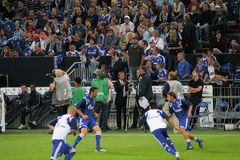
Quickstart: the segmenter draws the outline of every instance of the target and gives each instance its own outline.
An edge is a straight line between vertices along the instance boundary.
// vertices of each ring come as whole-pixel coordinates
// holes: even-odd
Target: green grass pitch
[[[95,137],[93,133],[88,134],[79,144],[77,147],[77,153],[73,159],[74,160],[174,160],[175,158],[163,150],[163,149],[155,140],[150,133],[144,133],[140,131],[131,130],[127,133],[123,133],[123,131],[114,131],[104,132],[102,138],[102,147],[108,150],[105,152],[97,153],[94,151],[95,147]],[[226,132],[218,130],[196,130],[192,132],[204,141],[204,148],[200,149],[197,144],[193,142],[194,150],[188,151],[185,150],[185,142],[183,138],[180,134],[174,134],[170,131],[170,136],[173,141],[183,160],[240,160],[240,131],[226,131]],[[51,135],[47,134],[47,130],[40,129],[42,130],[24,130],[20,131],[14,130],[10,130],[3,134],[0,134],[0,160],[48,160],[50,157],[52,144],[51,143]],[[72,145],[76,137],[72,136],[68,136],[68,143]],[[59,160],[64,160],[63,156],[59,158]]]

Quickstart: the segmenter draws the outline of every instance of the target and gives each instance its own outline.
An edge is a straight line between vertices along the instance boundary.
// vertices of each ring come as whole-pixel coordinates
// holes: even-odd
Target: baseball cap
[[[129,19],[131,18],[127,15],[123,17],[125,18],[123,19]]]

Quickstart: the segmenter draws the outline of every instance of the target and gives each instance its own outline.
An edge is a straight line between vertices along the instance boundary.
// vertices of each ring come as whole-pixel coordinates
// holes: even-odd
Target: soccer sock
[[[100,148],[101,132],[102,131],[97,131],[96,134],[96,150],[99,150]]]
[[[192,140],[188,139],[186,140],[187,146],[192,146],[191,141]]]
[[[199,140],[196,136],[194,139],[194,141],[199,143],[200,142],[200,138]]]
[[[71,160],[71,159],[75,154],[77,152],[73,152],[66,154],[66,155],[64,160]]]
[[[176,155],[176,151],[174,149],[167,145],[165,145],[164,148],[166,151],[175,156]]]
[[[74,140],[73,148],[76,148],[77,145],[81,140],[84,136],[84,134],[80,133],[77,137],[75,141]]]
[[[167,143],[170,147],[176,151],[176,149],[173,143],[170,139],[171,138],[166,138],[167,142]]]

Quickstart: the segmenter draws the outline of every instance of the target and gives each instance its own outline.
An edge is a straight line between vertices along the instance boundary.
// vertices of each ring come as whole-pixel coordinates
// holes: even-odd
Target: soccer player
[[[179,129],[180,131],[183,135],[186,141],[187,145],[186,151],[187,150],[192,150],[193,148],[192,143],[191,145],[191,140],[197,142],[200,148],[202,148],[203,147],[202,142],[204,142],[193,135],[189,132],[191,128],[190,127],[190,119],[192,116],[192,103],[186,100],[178,98],[174,92],[168,92],[167,95],[167,99],[170,103],[169,104],[169,110],[170,114],[172,114],[174,113],[179,121],[179,125],[180,127]]]
[[[52,138],[53,148],[52,147],[52,152],[50,160],[55,160],[60,156],[63,154],[65,154],[65,159],[63,160],[71,160],[71,159],[75,154],[76,151],[75,150],[73,147],[66,143],[66,139],[67,135],[71,133],[71,134],[76,135],[75,129],[76,131],[77,127],[77,121],[74,117],[76,113],[76,111],[74,107],[68,107],[68,109],[67,114],[63,115],[52,121],[48,124],[49,128],[53,129],[54,130]]]
[[[96,152],[105,152],[106,150],[100,147],[100,143],[102,130],[101,129],[95,119],[99,117],[97,113],[94,110],[95,102],[95,98],[98,94],[98,88],[96,87],[91,87],[89,93],[89,95],[85,96],[76,106],[77,113],[79,114],[78,120],[80,125],[79,127],[80,133],[77,137],[73,145],[73,146],[75,149],[77,145],[88,132],[88,128],[92,129],[95,132],[96,136]]]
[[[167,116],[161,109],[157,109],[157,103],[153,101],[151,101],[149,106],[150,110],[147,111],[142,118],[139,124],[141,125],[146,121],[150,129],[150,130],[154,137],[157,141],[165,150],[171,154],[176,157],[176,160],[180,160],[179,153],[177,152],[173,143],[170,139],[167,133],[167,125],[164,121],[165,118],[168,122],[169,122],[171,126],[177,129],[179,128],[175,126],[175,125],[172,118]]]

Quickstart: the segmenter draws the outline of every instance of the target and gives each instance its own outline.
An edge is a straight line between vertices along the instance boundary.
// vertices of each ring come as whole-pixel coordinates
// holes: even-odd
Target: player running
[[[75,154],[76,151],[75,150],[73,147],[66,143],[66,139],[67,135],[71,133],[74,135],[76,135],[75,129],[76,131],[77,127],[77,122],[75,118],[74,117],[76,113],[76,111],[74,107],[68,107],[68,113],[52,121],[48,124],[49,128],[53,129],[52,144],[53,142],[52,152],[50,160],[55,160],[60,156],[63,154],[65,154],[65,159],[63,160],[71,160],[71,159]]]
[[[141,125],[146,121],[150,129],[150,130],[154,137],[157,141],[165,150],[171,154],[176,157],[176,160],[180,160],[180,158],[179,154],[176,150],[174,145],[167,133],[167,125],[164,121],[165,118],[168,122],[169,122],[171,126],[177,129],[179,128],[175,126],[175,125],[172,118],[167,116],[161,109],[157,109],[157,103],[153,101],[151,101],[149,106],[150,110],[147,111],[142,118],[140,122],[140,126]]]
[[[96,136],[96,152],[105,152],[106,150],[100,147],[100,143],[102,130],[101,129],[95,119],[99,117],[97,113],[94,110],[95,102],[95,98],[98,94],[98,88],[96,87],[91,87],[89,93],[89,95],[85,96],[76,106],[77,113],[79,114],[78,121],[80,125],[79,128],[80,133],[77,137],[73,145],[74,148],[76,148],[77,144],[81,141],[83,137],[87,135],[88,131],[88,128],[92,129],[95,132]]]
[[[169,110],[170,114],[172,114],[174,113],[179,121],[180,132],[182,133],[186,141],[187,145],[186,150],[192,150],[193,148],[192,143],[191,145],[191,140],[197,142],[200,148],[203,148],[203,144],[202,146],[203,141],[199,139],[190,133],[190,120],[192,116],[192,103],[188,101],[183,99],[177,98],[175,93],[173,92],[168,92],[167,95],[167,99],[170,103],[169,104]]]

